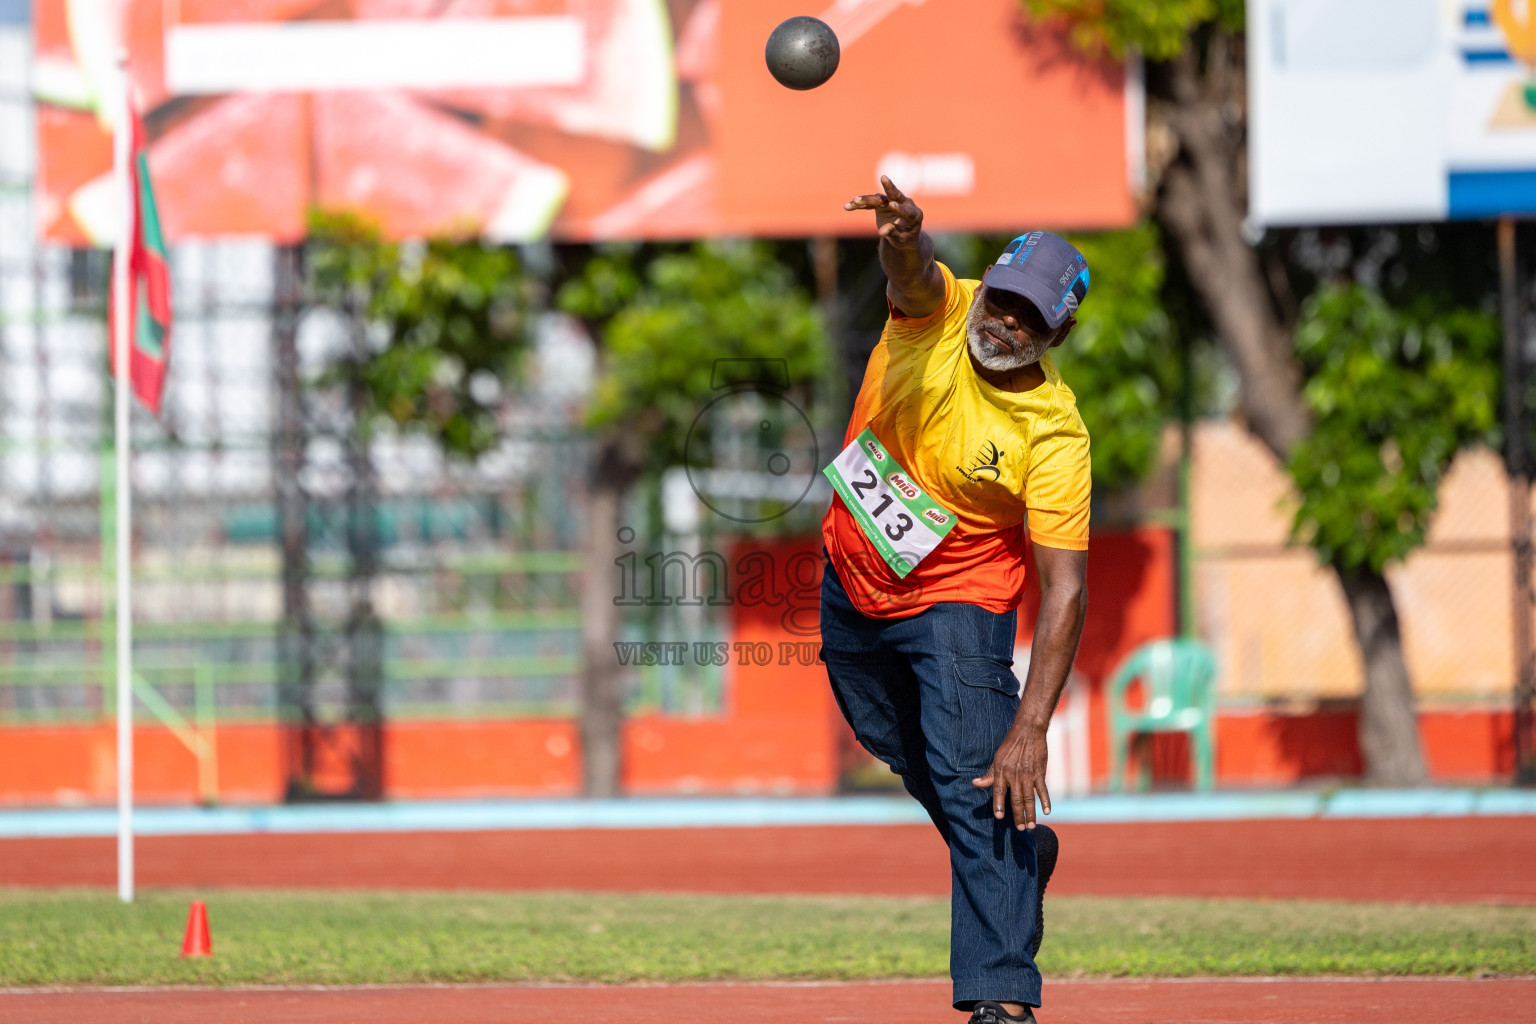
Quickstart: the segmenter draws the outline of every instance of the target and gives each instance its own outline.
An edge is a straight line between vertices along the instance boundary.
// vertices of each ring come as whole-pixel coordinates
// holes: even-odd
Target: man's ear
[[[1051,348],[1060,346],[1066,339],[1073,329],[1077,326],[1078,322],[1075,316],[1070,316],[1057,329],[1057,335],[1051,344]]]

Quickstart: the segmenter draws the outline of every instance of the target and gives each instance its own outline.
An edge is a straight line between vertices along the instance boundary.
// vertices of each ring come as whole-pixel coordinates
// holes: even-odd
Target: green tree
[[[1195,33],[1214,25],[1224,32],[1242,32],[1246,0],[1027,0],[1022,0],[1026,10],[1036,19],[1064,30],[1073,47],[1090,56],[1124,58],[1129,51],[1137,51],[1154,60],[1165,61],[1182,56]]]
[[[633,262],[637,247],[619,246],[603,250],[587,265],[583,274],[560,288],[557,301],[561,308],[599,328],[603,359],[587,422],[595,431],[619,431],[635,439],[637,468],[654,472],[683,462],[685,440],[700,410],[718,391],[716,365],[721,359],[782,362],[790,386],[804,391],[829,369],[827,330],[811,297],[776,258],[771,245],[763,242],[708,243],[652,257],[643,268],[643,282]]]
[[[1216,387],[1204,339],[1187,325],[1177,325],[1169,312],[1165,260],[1158,226],[1149,221],[1131,230],[1072,236],[1071,240],[1084,254],[1093,273],[1091,297],[1078,312],[1079,324],[1068,341],[1052,355],[1072,389],[1093,440],[1093,475],[1096,489],[1120,489],[1142,482],[1156,466],[1164,427],[1171,420],[1209,408]]]
[[[451,454],[471,458],[485,453],[499,441],[498,410],[504,392],[520,382],[524,356],[529,349],[531,317],[541,308],[542,288],[537,280],[523,273],[516,251],[471,240],[441,238],[414,245],[386,242],[374,225],[351,214],[317,212],[311,218],[308,254],[311,297],[341,312],[360,340],[330,366],[323,383],[347,382],[358,396],[360,413],[368,419],[387,419],[401,428],[430,434]]]
[[[1497,438],[1500,332],[1496,317],[1475,310],[1393,309],[1377,291],[1358,284],[1327,284],[1307,299],[1296,335],[1297,352],[1308,378],[1302,396],[1314,419],[1314,429],[1294,447],[1288,466],[1301,498],[1294,520],[1294,537],[1312,546],[1321,561],[1350,573],[1366,568],[1377,573],[1423,544],[1443,477],[1452,457],[1466,447]]]
[[[1391,593],[1379,582],[1387,565],[1402,560],[1423,543],[1445,471],[1460,449],[1497,437],[1499,325],[1494,316],[1470,310],[1394,309],[1375,291],[1358,284],[1326,284],[1304,302],[1296,337],[1296,350],[1307,378],[1302,394],[1314,428],[1293,446],[1287,468],[1300,496],[1292,537],[1311,546],[1322,564],[1333,567],[1348,601],[1367,674],[1367,687],[1393,696],[1374,709],[1378,731],[1393,735],[1417,735],[1415,707]]]
[[[1245,236],[1247,109],[1243,0],[1019,0],[1036,24],[1063,33],[1086,54],[1119,58],[1137,50],[1147,58],[1149,177],[1146,201],[1169,241],[1238,375],[1242,412],[1251,432],[1287,466],[1302,498],[1294,536],[1312,545],[1338,578],[1350,611],[1366,674],[1360,714],[1360,743],[1369,779],[1380,784],[1417,784],[1426,777],[1413,694],[1404,660],[1398,617],[1383,569],[1418,545],[1433,507],[1432,489],[1459,448],[1488,435],[1492,393],[1478,357],[1490,338],[1487,318],[1446,309],[1392,309],[1366,285],[1329,286],[1299,307],[1294,298],[1309,276],[1275,233],[1257,246]],[[1448,376],[1478,369],[1460,385],[1477,394],[1446,402]],[[1461,340],[1469,349],[1444,359],[1446,338]],[[1360,390],[1366,380],[1380,395]]]
[[[829,368],[828,336],[818,308],[766,242],[706,242],[675,250],[613,244],[588,251],[555,295],[558,307],[583,321],[599,346],[599,373],[587,420],[596,442],[589,493],[585,560],[594,579],[603,579],[622,553],[617,538],[627,494],[643,474],[681,464],[688,434],[700,412],[717,394],[715,369],[718,359],[773,360],[787,371],[786,384],[804,391]],[[618,610],[611,590],[590,581],[584,589],[582,616],[584,663],[581,694],[584,791],[588,796],[605,797],[618,794],[622,699],[619,670],[611,646],[619,631]]]
[[[599,345],[599,373],[586,424],[596,440],[585,547],[594,582],[619,556],[617,537],[626,496],[641,476],[679,463],[694,419],[715,394],[714,364],[721,359],[770,359],[784,368],[786,384],[804,394],[829,365],[826,329],[811,298],[766,243],[703,243],[687,247],[616,245],[568,248],[565,273],[557,276],[556,306],[583,322]],[[546,284],[524,271],[514,251],[470,241],[438,238],[415,246],[385,242],[370,224],[347,214],[317,214],[311,224],[310,289],[317,302],[337,309],[352,327],[354,344],[329,367],[321,383],[346,385],[361,424],[380,419],[433,436],[450,454],[473,458],[499,441],[497,411],[502,394],[519,384],[533,317],[544,308]],[[608,587],[593,582],[584,588],[581,705],[585,793],[608,797],[618,793],[621,696],[612,643],[618,635],[617,609]]]

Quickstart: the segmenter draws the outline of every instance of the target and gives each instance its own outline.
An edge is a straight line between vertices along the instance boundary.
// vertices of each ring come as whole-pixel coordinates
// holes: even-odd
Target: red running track
[[[782,893],[948,894],[947,856],[936,834],[927,825],[694,829],[529,831],[141,837],[136,847],[140,885],[313,888],[488,889]],[[1408,901],[1536,903],[1536,817],[1387,820],[1284,820],[1060,826],[1062,860],[1051,890],[1055,894],[1146,895]],[[114,886],[114,839],[0,839],[0,886]]]
[[[289,1024],[417,1024],[428,1021],[462,1024],[547,1024],[552,1021],[602,1021],[606,1024],[807,1024],[878,1021],[882,1024],[929,1024],[966,1019],[948,1008],[949,984],[929,981],[913,983],[709,985],[634,987],[481,987],[289,989],[24,992],[0,993],[0,1017],[12,1024],[98,1024],[107,1020],[154,1024],[237,1024],[279,1021]],[[1391,980],[1265,979],[1246,981],[1048,981],[1041,1024],[1235,1024],[1253,1022],[1272,1024],[1492,1024],[1536,1022],[1536,980],[1395,979]]]

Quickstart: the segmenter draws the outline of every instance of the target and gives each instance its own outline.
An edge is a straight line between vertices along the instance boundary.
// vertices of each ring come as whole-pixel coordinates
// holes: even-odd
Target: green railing
[[[476,616],[455,616],[390,622],[385,629],[384,698],[394,715],[420,716],[426,702],[401,703],[405,685],[435,680],[525,679],[573,676],[580,668],[577,613],[566,609]],[[134,670],[146,686],[165,692],[177,687],[208,694],[208,707],[220,720],[265,718],[276,714],[280,667],[277,660],[278,622],[237,622],[136,625]],[[36,630],[12,621],[0,627],[0,724],[95,720],[115,714],[111,629],[102,623],[76,621]],[[491,647],[521,638],[514,646],[541,646],[547,649],[484,654],[438,653],[429,649],[456,638]],[[222,699],[219,692],[235,686],[256,687],[266,698],[254,701],[249,690],[237,701]],[[525,703],[548,710],[559,703],[537,698]],[[525,702],[499,701],[502,711]],[[468,712],[484,713],[479,701]],[[184,710],[191,700],[174,699]],[[58,691],[74,689],[69,700]]]
[[[164,725],[196,758],[198,798],[206,803],[218,802],[218,724],[274,721],[278,716],[279,666],[276,659],[277,622],[145,624],[137,628],[133,686],[136,721]],[[392,623],[385,633],[384,702],[389,719],[570,716],[576,710],[572,700],[531,699],[486,701],[404,700],[401,695],[411,685],[434,680],[568,679],[581,669],[578,653],[471,656],[410,653],[410,648],[458,637],[477,642],[520,634],[533,637],[566,634],[567,646],[578,650],[579,619],[575,611],[551,610],[478,616],[438,617]],[[37,628],[28,623],[0,622],[0,727],[100,723],[115,717],[115,670],[110,626],[98,621],[75,621]],[[247,647],[246,657],[220,658],[210,656],[219,645]],[[40,699],[73,689],[70,700]],[[259,650],[249,650],[252,640],[261,642]]]
[[[435,548],[429,539],[384,548],[376,585],[416,587],[432,614],[385,618],[382,701],[387,721],[525,717],[568,717],[577,714],[575,678],[582,668],[577,574],[585,568],[581,553],[567,550],[458,551]],[[205,592],[236,607],[253,600],[270,609],[280,586],[280,555],[265,535],[269,524],[252,520],[250,536],[177,558],[165,550],[140,559],[134,570],[136,605],[134,680],[136,721],[165,726],[196,758],[200,799],[218,800],[218,725],[277,722],[283,666],[279,662],[280,621],[270,618],[212,618],[200,595]],[[90,548],[62,546],[48,566],[0,561],[0,587],[30,588],[33,601],[47,601],[34,619],[0,619],[0,728],[106,723],[116,712],[110,545],[105,544],[98,559]],[[691,664],[626,667],[629,709],[695,716],[722,713],[728,667]],[[624,629],[624,640],[725,641],[724,617],[682,619],[677,609],[647,609]],[[345,586],[350,567],[346,555],[317,545],[309,554],[310,579]],[[345,681],[322,668],[316,691],[322,716],[338,703]],[[393,522],[408,524],[421,517],[403,506]],[[110,538],[112,524],[104,517],[101,534]],[[324,635],[335,638],[340,627],[331,622]],[[190,621],[166,621],[183,613]]]

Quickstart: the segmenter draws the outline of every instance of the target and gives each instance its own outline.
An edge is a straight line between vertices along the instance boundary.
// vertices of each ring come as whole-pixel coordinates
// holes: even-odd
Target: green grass
[[[439,982],[682,981],[712,979],[847,979],[943,976],[947,971],[949,905],[946,900],[857,897],[733,897],[579,894],[151,892],[129,907],[100,891],[0,890],[0,985],[319,984]],[[1049,931],[1040,966],[1050,975],[1536,974],[1536,907],[1444,906],[1154,899],[1054,898],[1048,906]],[[208,901],[216,957],[184,962],[177,957],[188,901],[195,895]]]

